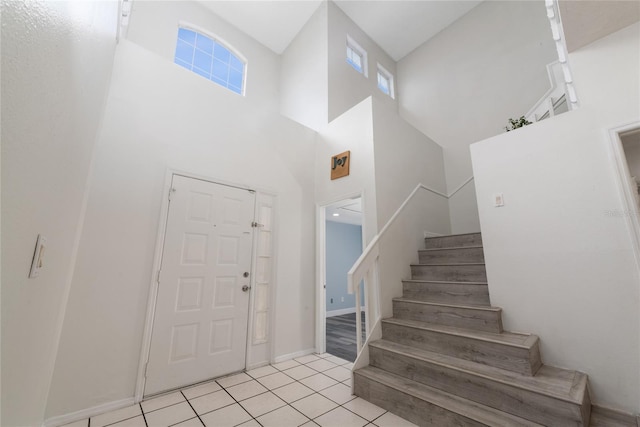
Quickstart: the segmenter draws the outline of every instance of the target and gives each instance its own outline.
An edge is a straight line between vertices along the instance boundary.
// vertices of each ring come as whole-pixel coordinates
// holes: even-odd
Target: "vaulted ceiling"
[[[470,1],[448,0],[339,0],[335,3],[388,54],[397,61],[458,19],[482,1]],[[228,1],[209,1],[203,0],[202,3],[212,11],[277,53],[282,53],[300,30],[321,4],[322,0]]]

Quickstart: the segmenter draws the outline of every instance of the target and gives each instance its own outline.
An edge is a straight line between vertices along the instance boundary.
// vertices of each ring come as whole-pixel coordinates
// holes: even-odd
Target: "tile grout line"
[[[205,426],[205,424],[200,417],[200,416],[197,411],[193,407],[191,403],[184,394],[182,390],[180,390],[180,392],[183,397],[189,405],[193,411],[196,415],[196,416],[203,426]],[[188,418],[191,419],[193,418]],[[179,424],[178,422],[177,424]]]
[[[142,402],[139,402],[138,404],[140,408],[143,418],[143,420],[145,424],[145,426],[149,427],[147,422],[146,419],[145,413],[142,407]]]
[[[263,425],[243,406],[242,405],[227,389],[218,382],[216,380],[216,382],[234,401],[237,404],[254,420],[261,426]],[[235,384],[229,387],[231,387],[241,384],[249,382],[250,381],[246,381],[241,383]],[[245,376],[246,375],[253,379],[252,380],[257,382],[256,380],[245,372]],[[258,394],[254,396],[251,396],[253,397],[267,393],[265,392]],[[224,407],[231,406],[232,405],[228,405]],[[246,400],[250,398],[252,397],[245,399]],[[268,392],[269,390],[266,391]]]
[[[343,359],[334,355],[323,357],[313,354],[317,358],[306,363],[302,363],[295,359],[289,359],[299,364],[298,365],[284,369],[277,368],[273,365],[265,365],[273,367],[276,371],[259,377],[252,376],[245,371],[227,376],[238,375],[242,373],[246,375],[248,379],[226,387],[222,385],[216,379],[204,381],[198,384],[203,384],[213,382],[219,386],[231,397],[234,403],[217,408],[202,415],[208,414],[215,411],[237,404],[257,423],[261,426],[263,425],[243,406],[242,402],[268,393],[272,394],[281,401],[284,405],[259,415],[261,417],[270,413],[289,406],[308,420],[315,423],[316,419],[340,407],[361,418],[369,424],[381,417],[389,411],[385,411],[371,421],[370,421],[353,411],[343,405],[355,400],[357,396],[350,400],[341,404],[320,393],[339,384],[349,387],[349,385],[344,383],[352,378],[348,378],[341,381],[326,374],[323,372],[340,367],[350,370],[344,366],[350,363],[338,364],[327,360],[330,364],[336,365],[322,371],[309,366],[308,364],[334,357]],[[337,406],[313,418],[308,416],[293,406],[292,404],[299,401],[314,395],[315,394],[323,397]],[[257,394],[246,398],[241,401],[237,400],[227,389],[238,385],[245,384],[254,380],[257,384],[266,389],[266,391]],[[298,384],[313,392],[312,393],[289,402],[277,395],[274,391],[296,383]],[[261,382],[260,378],[267,377],[278,373],[282,373],[293,381],[271,389]],[[335,382],[335,383],[317,390],[308,386],[301,381],[319,374]],[[303,366],[313,371],[313,374],[297,379],[286,373],[286,371]],[[197,384],[184,389],[178,390],[194,412],[199,421],[204,425],[202,419],[186,396],[183,391],[197,386]],[[149,413],[162,409],[177,405],[183,402],[180,402],[150,411]],[[146,419],[145,413],[140,402],[139,405],[146,425],[148,426]],[[195,399],[212,394],[219,390],[193,397]],[[91,421],[89,418],[89,427]]]

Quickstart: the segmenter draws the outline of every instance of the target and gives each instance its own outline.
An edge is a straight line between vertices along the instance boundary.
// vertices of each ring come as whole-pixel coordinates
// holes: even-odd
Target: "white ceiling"
[[[232,1],[208,0],[200,0],[201,3],[225,20],[260,42],[276,53],[281,54],[298,33],[320,5],[322,0],[239,0]]]
[[[325,214],[326,220],[329,221],[337,222],[355,225],[362,225],[362,209],[361,198],[359,198],[344,200],[326,207]]]
[[[392,0],[384,1],[368,0],[364,1],[344,0],[338,0],[334,2],[367,34],[388,54],[397,61],[450,25],[480,3],[479,1],[441,0],[437,1],[417,0]]]
[[[458,19],[482,1],[443,0],[339,0],[335,3],[388,54],[397,61]],[[207,7],[218,15],[254,38],[278,54],[282,53],[319,6],[323,0],[237,0],[233,1],[199,0]]]

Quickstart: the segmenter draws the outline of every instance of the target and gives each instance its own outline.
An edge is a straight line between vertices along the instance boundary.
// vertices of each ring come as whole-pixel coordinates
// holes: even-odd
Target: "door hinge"
[[[156,279],[157,283],[160,283],[161,270],[158,270],[157,274],[157,278]]]
[[[148,363],[149,363],[148,360],[145,364],[144,371],[144,375],[142,375],[146,378],[147,377]]]
[[[247,189],[247,191],[253,194],[257,192],[256,191],[251,189]]]
[[[175,188],[171,188],[168,195],[168,200],[171,201],[172,194],[176,192],[176,189]]]
[[[257,222],[253,221],[251,224],[251,227],[254,228],[260,227],[264,227],[264,224],[261,224]]]

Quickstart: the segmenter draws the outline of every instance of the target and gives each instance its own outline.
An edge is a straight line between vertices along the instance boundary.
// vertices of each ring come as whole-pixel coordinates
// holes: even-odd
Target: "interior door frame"
[[[635,196],[631,191],[631,187],[630,174],[621,138],[622,135],[640,130],[640,121],[637,121],[609,129],[609,152],[611,160],[616,171],[615,178],[620,198],[624,209],[623,215],[626,220],[636,260],[636,267],[640,274],[640,218],[637,213],[638,209]]]
[[[331,205],[344,200],[351,199],[360,198],[363,207],[362,220],[362,242],[363,252],[367,245],[365,227],[365,189],[351,193],[346,193],[326,201],[320,203],[316,203],[316,329],[316,352],[321,354],[326,352],[326,246],[326,208]]]
[[[152,270],[142,342],[134,398],[135,404],[143,401],[146,378],[146,369],[149,359],[152,335],[159,284],[158,280],[164,248],[164,243],[167,226],[169,205],[169,194],[171,189],[173,176],[176,175],[209,182],[215,184],[229,186],[255,192],[254,220],[256,216],[257,201],[260,194],[272,195],[277,203],[277,193],[224,180],[171,168],[167,168],[162,193],[162,199]],[[251,350],[253,331],[254,303],[254,292],[251,291],[249,300],[245,358],[245,370],[251,355]],[[269,293],[271,308],[269,330],[269,352],[272,363],[274,348],[272,315],[275,311],[275,299],[276,269],[272,267],[272,288]],[[250,286],[254,288],[255,274],[257,233],[253,233],[251,255],[251,275]],[[277,240],[274,223],[274,239],[272,243],[275,265],[276,240]],[[277,219],[277,212],[274,213]]]

